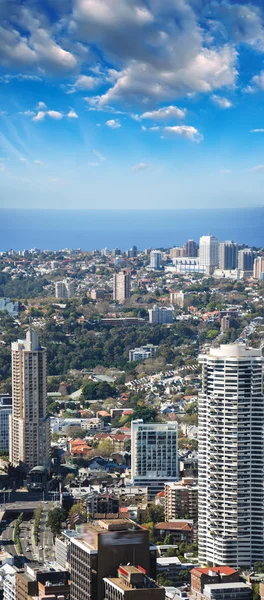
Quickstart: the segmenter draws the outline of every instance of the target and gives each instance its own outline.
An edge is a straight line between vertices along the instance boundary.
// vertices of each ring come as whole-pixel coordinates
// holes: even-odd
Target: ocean
[[[221,240],[232,240],[252,246],[264,247],[264,208],[256,208],[246,209],[148,210],[31,210],[0,209],[0,251],[28,249],[36,247],[42,250],[57,250],[65,248],[78,248],[89,251],[106,247],[110,249],[117,247],[123,251],[135,245],[140,249],[150,248],[166,248],[181,245],[188,239],[199,241],[200,235],[214,234]]]

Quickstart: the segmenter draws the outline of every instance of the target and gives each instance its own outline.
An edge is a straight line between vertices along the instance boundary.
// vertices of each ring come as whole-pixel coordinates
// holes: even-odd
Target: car
[[[29,546],[26,547],[26,552],[29,552],[30,550]]]
[[[43,550],[43,548],[40,544],[39,549],[39,550]]]

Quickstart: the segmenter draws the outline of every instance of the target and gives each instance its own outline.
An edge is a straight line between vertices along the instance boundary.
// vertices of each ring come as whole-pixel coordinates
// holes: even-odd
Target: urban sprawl
[[[139,250],[135,247],[122,253],[119,249],[42,251],[38,249],[0,252],[0,593],[3,600],[149,600],[264,600],[264,458],[263,435],[264,413],[263,379],[264,313],[264,250],[206,235],[198,241],[188,240],[183,247]]]

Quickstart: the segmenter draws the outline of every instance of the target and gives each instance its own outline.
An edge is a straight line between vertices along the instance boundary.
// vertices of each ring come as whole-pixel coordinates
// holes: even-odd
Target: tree
[[[106,438],[99,442],[99,444],[97,448],[98,454],[103,456],[106,457],[110,457],[113,451],[113,447],[114,445],[112,440]]]
[[[66,513],[61,507],[57,507],[52,510],[49,511],[48,516],[47,525],[51,530],[54,536],[60,533],[62,527],[62,523],[63,523],[66,517]]]
[[[164,507],[160,505],[151,504],[147,509],[145,513],[145,522],[153,522],[154,524],[160,522],[164,521]]]
[[[68,426],[67,429],[67,435],[71,437],[73,439],[79,439],[77,438],[83,439],[86,437],[87,433],[82,427],[76,425],[74,426]]]

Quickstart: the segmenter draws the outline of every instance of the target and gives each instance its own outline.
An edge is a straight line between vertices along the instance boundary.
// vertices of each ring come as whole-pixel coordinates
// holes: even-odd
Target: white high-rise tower
[[[262,354],[260,349],[247,348],[241,344],[231,344],[211,349],[209,354],[200,356],[202,367],[202,391],[199,395],[199,515],[198,523],[199,555],[200,562],[212,565],[228,565],[232,567],[251,565],[264,559],[263,482],[264,464],[263,435],[264,399],[262,392]]]
[[[205,267],[208,272],[209,273],[213,272],[214,268],[219,267],[219,241],[217,237],[210,235],[206,236],[201,236],[199,244],[199,260],[200,266]]]
[[[39,465],[47,467],[49,463],[50,445],[50,424],[46,409],[46,349],[40,346],[37,335],[31,328],[27,331],[26,339],[12,343],[12,389],[13,399],[11,423],[10,452],[10,461],[13,466],[24,465],[28,470]]]

